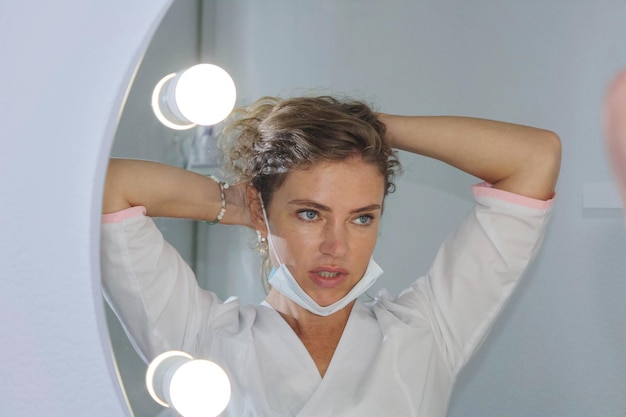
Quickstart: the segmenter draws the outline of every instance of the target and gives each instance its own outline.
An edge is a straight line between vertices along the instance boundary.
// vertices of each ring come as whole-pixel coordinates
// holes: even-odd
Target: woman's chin
[[[327,307],[341,300],[345,294],[339,294],[333,295],[325,294],[319,295],[319,294],[315,296],[311,296],[316,303],[321,307]]]

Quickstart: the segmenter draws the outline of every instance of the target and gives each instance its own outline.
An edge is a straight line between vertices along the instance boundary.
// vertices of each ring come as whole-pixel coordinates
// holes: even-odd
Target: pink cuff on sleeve
[[[120,222],[133,217],[141,216],[146,214],[146,208],[143,206],[135,206],[115,212],[102,215],[102,224]]]
[[[546,209],[552,207],[554,203],[554,195],[548,200],[541,200],[528,197],[502,190],[494,188],[487,182],[476,184],[471,188],[475,197],[482,196],[489,197],[509,202],[526,207],[538,209]]]

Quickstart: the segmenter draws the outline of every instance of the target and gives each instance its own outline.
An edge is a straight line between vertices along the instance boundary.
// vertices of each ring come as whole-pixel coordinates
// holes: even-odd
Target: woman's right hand
[[[135,206],[144,206],[149,217],[169,217],[211,221],[217,217],[222,207],[220,186],[216,181],[203,175],[177,167],[150,161],[122,159],[110,159],[108,168],[103,199],[103,213],[111,213]],[[252,227],[252,223],[246,195],[247,183],[239,183],[228,187],[224,191],[226,202],[226,210],[220,223]]]
[[[242,182],[240,183],[231,185],[225,190],[226,202],[226,211],[224,217],[220,223],[223,224],[229,224],[240,225],[253,228],[250,212],[250,208],[247,199],[247,188],[251,185],[247,182]]]

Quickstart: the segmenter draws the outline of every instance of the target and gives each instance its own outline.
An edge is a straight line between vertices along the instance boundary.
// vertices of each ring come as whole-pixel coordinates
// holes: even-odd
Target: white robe
[[[461,368],[480,345],[540,246],[552,203],[530,199],[484,186],[473,187],[477,203],[467,218],[443,244],[429,272],[394,299],[382,291],[372,303],[356,302],[325,376],[321,378],[315,364],[302,343],[283,318],[266,303],[256,306],[241,306],[237,300],[223,303],[212,293],[199,288],[193,273],[175,250],[167,243],[141,206],[105,216],[102,229],[102,256],[104,293],[136,347],[148,361],[166,350],[183,350],[196,357],[212,359],[226,370],[232,385],[231,401],[222,416],[296,416],[301,417],[360,416],[444,417],[446,413],[453,385]]]

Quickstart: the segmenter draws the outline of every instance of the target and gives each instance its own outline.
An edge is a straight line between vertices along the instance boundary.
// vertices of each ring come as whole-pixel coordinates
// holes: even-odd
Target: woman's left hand
[[[559,137],[554,133],[543,129],[496,121],[466,117],[444,116],[402,116],[383,114],[378,114],[379,119],[386,125],[388,140],[393,147],[437,159],[490,183],[496,188],[533,198],[546,200],[552,197],[560,168],[561,147]]]

